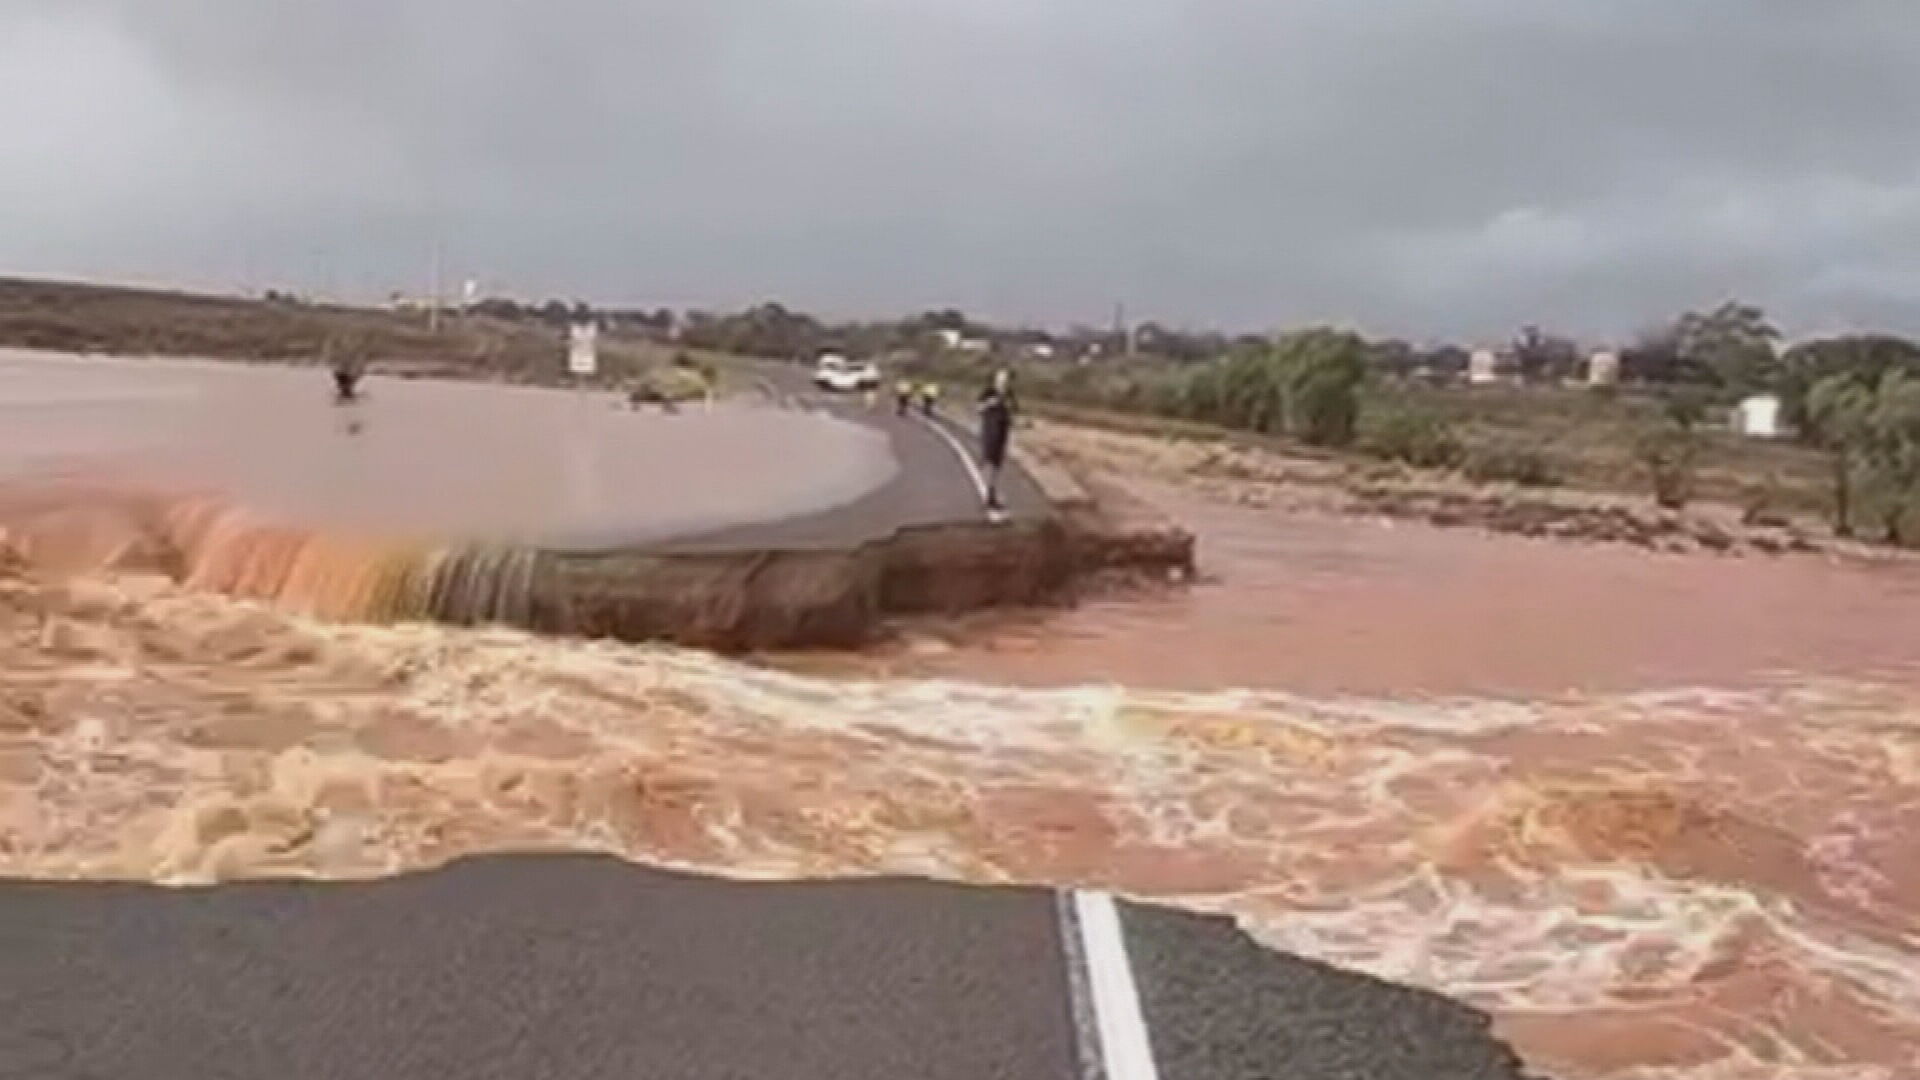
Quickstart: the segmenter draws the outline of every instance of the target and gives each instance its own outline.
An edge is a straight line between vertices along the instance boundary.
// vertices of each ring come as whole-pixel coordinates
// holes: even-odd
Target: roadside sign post
[[[590,322],[574,323],[570,328],[568,359],[568,369],[571,375],[584,379],[593,378],[597,373],[597,343],[598,329],[597,324]]]

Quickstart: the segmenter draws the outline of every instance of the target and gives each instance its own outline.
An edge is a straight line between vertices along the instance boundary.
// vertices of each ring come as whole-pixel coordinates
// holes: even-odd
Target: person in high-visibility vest
[[[902,379],[897,382],[895,389],[897,414],[901,416],[907,416],[911,406],[914,390],[911,380]]]
[[[935,382],[929,381],[922,384],[920,390],[920,401],[924,415],[930,418],[934,416],[941,392],[939,384]]]

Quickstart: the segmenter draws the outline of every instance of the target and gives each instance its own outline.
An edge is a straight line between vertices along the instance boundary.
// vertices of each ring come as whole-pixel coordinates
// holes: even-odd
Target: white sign
[[[597,323],[586,322],[573,324],[570,329],[568,368],[571,374],[580,377],[591,377],[597,373]]]

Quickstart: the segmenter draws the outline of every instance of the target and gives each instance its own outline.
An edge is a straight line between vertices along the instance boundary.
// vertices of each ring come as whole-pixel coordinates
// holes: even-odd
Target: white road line
[[[1074,891],[1072,899],[1088,973],[1105,1080],[1158,1080],[1157,1068],[1113,897],[1103,892]]]
[[[936,420],[915,412],[915,418],[939,435],[954,451],[968,471],[975,485],[979,497],[984,507],[989,497],[989,487],[985,477],[969,450],[950,432]]]

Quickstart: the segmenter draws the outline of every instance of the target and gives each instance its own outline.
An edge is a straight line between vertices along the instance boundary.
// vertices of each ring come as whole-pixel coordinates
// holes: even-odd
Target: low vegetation
[[[1360,442],[1361,449],[1372,456],[1421,468],[1447,469],[1460,465],[1466,457],[1466,448],[1451,424],[1433,412],[1402,405],[1386,410]]]
[[[685,351],[674,353],[671,362],[652,366],[627,381],[626,391],[629,404],[638,407],[657,405],[671,407],[686,403],[712,399],[720,382],[719,367],[710,360],[697,359]]]
[[[1527,487],[1544,487],[1558,484],[1561,478],[1552,459],[1537,448],[1512,441],[1479,444],[1466,453],[1461,471],[1477,484],[1507,483]]]
[[[186,356],[236,360],[317,363],[345,351],[364,357],[374,371],[405,375],[479,377],[531,383],[564,382],[567,311],[559,321],[504,318],[498,315],[445,313],[434,327],[428,313],[308,303],[276,293],[270,300],[115,287],[0,279],[0,345],[83,353]],[[600,345],[601,377],[618,386],[667,361],[670,349],[642,337],[603,333]]]
[[[1830,457],[1835,492],[1834,528],[1841,535],[1853,535],[1863,522],[1871,525],[1885,542],[1907,545],[1920,538],[1914,519],[1920,511],[1920,377],[1894,368],[1873,379],[1865,371],[1829,374],[1812,385],[1805,408],[1810,432]]]

